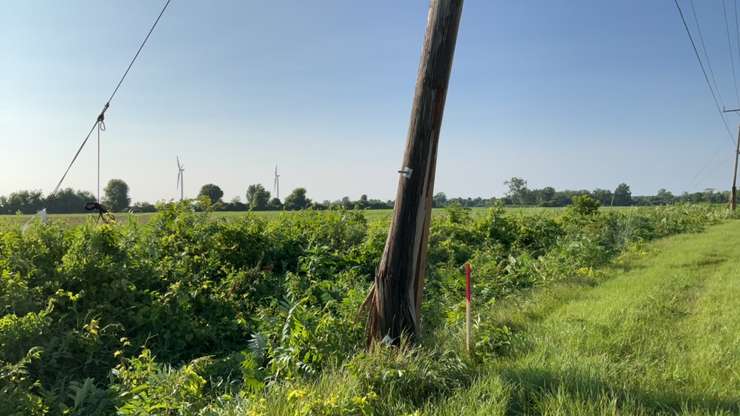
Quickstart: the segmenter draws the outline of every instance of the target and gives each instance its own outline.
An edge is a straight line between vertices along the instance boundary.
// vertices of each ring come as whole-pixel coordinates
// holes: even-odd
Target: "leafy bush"
[[[570,210],[576,215],[586,216],[595,215],[598,211],[599,205],[600,207],[600,202],[589,195],[585,194],[583,195],[577,195],[572,198],[572,204],[567,208]]]
[[[474,297],[484,306],[525,289],[572,276],[592,275],[595,268],[608,262],[631,245],[672,234],[697,231],[723,217],[723,210],[693,205],[606,211],[584,197],[563,214],[510,215],[497,206],[481,217],[473,217],[469,210],[454,206],[432,223],[423,323],[426,336],[420,346],[399,349],[380,347],[364,353],[364,321],[358,314],[384,246],[388,228],[385,220],[369,224],[361,212],[339,210],[282,214],[270,222],[249,214],[234,220],[217,219],[184,203],[163,205],[148,224],[142,226],[133,221],[114,225],[89,223],[73,228],[36,224],[23,231],[14,228],[0,231],[0,414],[259,414],[271,406],[282,406],[281,411],[298,414],[392,414],[414,410],[435,397],[466,385],[474,374],[474,363],[463,360],[455,347],[457,340],[439,342],[442,337],[459,337],[464,310],[462,264],[469,260],[474,266]],[[505,353],[512,338],[512,329],[479,321],[476,347],[479,359]],[[341,378],[346,385],[335,386],[327,374]]]
[[[45,414],[48,410],[41,396],[37,394],[38,384],[29,373],[28,367],[33,360],[38,360],[41,352],[39,348],[31,348],[22,359],[17,362],[10,362],[0,361],[0,414],[12,416],[32,416]]]

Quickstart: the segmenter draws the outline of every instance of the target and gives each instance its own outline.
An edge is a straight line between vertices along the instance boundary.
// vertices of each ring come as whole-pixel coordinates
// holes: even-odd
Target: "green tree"
[[[285,199],[284,208],[287,210],[300,210],[305,209],[309,206],[311,201],[306,196],[307,192],[305,188],[297,188]]]
[[[591,194],[594,199],[600,202],[601,205],[607,205],[611,204],[611,202],[613,195],[610,190],[600,189],[598,188],[593,190]]]
[[[513,177],[509,180],[503,183],[509,188],[507,195],[511,198],[512,202],[516,204],[523,205],[527,202],[527,194],[529,193],[529,189],[527,187],[527,181],[521,178],[517,177]]]
[[[359,199],[355,205],[355,208],[361,209],[365,209],[368,208],[369,203],[368,202],[368,198],[366,194],[362,194]]]
[[[664,204],[669,204],[673,203],[674,197],[674,195],[669,191],[663,188],[661,188],[657,193],[655,197],[656,203],[666,205]]]
[[[270,192],[265,189],[261,184],[255,184],[248,186],[246,194],[246,200],[250,210],[254,210],[258,211],[267,209],[270,201]]]
[[[145,213],[156,212],[156,206],[148,202],[138,202],[134,204],[131,208],[134,212],[141,213]]]
[[[209,200],[213,204],[220,202],[224,194],[220,187],[214,184],[207,184],[202,186],[198,196],[201,197],[206,196]]]
[[[552,204],[556,194],[556,190],[552,187],[548,186],[541,189],[539,193],[539,203],[542,205],[548,205]]]
[[[46,200],[46,205],[48,213],[65,213],[84,212],[84,205],[88,202],[94,201],[95,197],[92,193],[85,191],[75,191],[70,188],[60,189],[55,195],[49,195]]]
[[[111,179],[106,186],[104,190],[103,204],[110,210],[116,212],[124,210],[129,207],[131,201],[129,195],[129,188],[125,181],[118,179]]]
[[[279,198],[274,197],[270,200],[268,204],[268,209],[273,210],[281,210],[283,209],[283,205]]]
[[[433,196],[433,207],[445,207],[447,204],[447,197],[445,193],[441,192],[439,192]]]
[[[20,212],[24,214],[29,214],[34,213],[42,208],[43,208],[44,202],[41,191],[30,191],[25,190],[12,193],[4,199],[3,206],[3,211],[8,214],[15,214],[16,212]]]
[[[632,204],[632,197],[630,187],[626,183],[622,183],[617,186],[614,192],[613,199],[613,205],[618,206],[628,206]]]

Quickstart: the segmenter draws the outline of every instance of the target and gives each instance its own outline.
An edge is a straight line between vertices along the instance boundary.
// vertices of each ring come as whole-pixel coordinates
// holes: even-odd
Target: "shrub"
[[[11,416],[30,416],[43,415],[47,413],[48,409],[41,396],[37,394],[38,384],[29,373],[28,367],[31,362],[39,359],[40,353],[39,349],[35,348],[28,351],[23,358],[16,362],[7,362],[0,360],[0,414]]]
[[[490,209],[484,217],[472,217],[469,210],[454,206],[433,221],[430,234],[429,270],[423,307],[424,346],[397,349],[381,346],[364,353],[363,319],[358,313],[383,250],[388,228],[385,220],[369,224],[361,212],[338,210],[281,214],[272,222],[250,215],[232,220],[211,218],[206,205],[195,207],[186,202],[160,205],[149,223],[87,224],[71,228],[33,224],[28,229],[0,229],[0,414],[136,414],[159,413],[243,414],[283,403],[282,411],[303,414],[391,414],[414,410],[433,397],[467,385],[475,370],[455,351],[459,342],[433,337],[459,337],[464,309],[463,263],[470,260],[474,269],[474,296],[484,307],[524,289],[575,276],[592,276],[594,268],[607,263],[631,245],[672,234],[697,231],[725,217],[724,210],[707,206],[685,205],[603,212],[585,196],[563,214],[508,215],[500,206]],[[506,353],[513,331],[480,320],[476,347],[479,360]],[[336,375],[349,384],[333,391],[325,374]]]
[[[567,209],[571,211],[576,215],[586,216],[595,215],[598,211],[599,205],[600,207],[600,202],[589,195],[585,194],[583,195],[575,195],[572,199],[572,203]]]

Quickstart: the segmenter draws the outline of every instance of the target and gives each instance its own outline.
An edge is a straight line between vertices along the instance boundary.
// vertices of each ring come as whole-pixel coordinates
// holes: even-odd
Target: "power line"
[[[127,67],[110,96],[104,105],[101,111],[73,157],[67,168],[51,194],[51,195],[55,195],[61,186],[68,173],[85,145],[88,141],[92,133],[99,124],[103,122],[105,113],[109,107],[111,102],[115,96],[141,52],[170,3],[172,0],[166,0],[166,1],[159,14],[152,25],[147,34],[141,43],[137,51],[129,63]]]
[[[692,36],[681,8],[677,0],[673,0],[676,6],[689,39],[696,58],[702,71],[704,78],[713,98],[717,111],[728,134],[728,138],[734,147],[735,144],[734,139],[721,108],[720,102],[711,83],[708,75],[697,49],[696,44]],[[693,10],[693,1],[691,1],[692,8]],[[696,17],[695,12],[694,15]]]
[[[90,129],[85,138],[79,147],[68,166],[64,173],[55,187],[51,194],[51,195],[55,195],[61,186],[69,171],[79,155],[98,123],[97,119]]]
[[[721,97],[718,100],[719,91],[705,44],[694,5],[693,0],[690,0],[690,3],[699,38],[702,45],[704,54],[711,77],[714,82],[714,89],[697,49],[696,44],[689,29],[682,10],[677,0],[673,0],[676,6],[689,39],[696,58],[702,71],[705,81],[712,95],[715,105],[732,145],[735,146],[735,141],[728,125],[725,117],[720,105]],[[718,151],[708,161],[694,176],[692,180],[696,184],[700,175],[704,174],[706,169],[713,163],[717,156]],[[740,30],[738,30],[738,50],[740,54]],[[735,15],[737,23],[737,8],[735,3]],[[735,76],[733,68],[733,77]],[[723,1],[723,8],[725,6]],[[715,88],[717,91],[715,95]]]
[[[734,56],[731,39],[728,20],[727,15],[726,4],[726,0],[722,0],[722,6],[723,16],[725,24],[729,55],[730,56],[731,70],[733,82],[735,89],[735,94],[737,99],[737,103],[740,104],[740,90],[738,90],[737,78],[736,76],[734,60]]]
[[[171,1],[172,0],[167,0],[159,14],[138,49],[115,88],[113,92],[107,102],[110,103],[120,87],[143,48],[148,40]]]
[[[696,173],[691,181],[691,188],[695,187],[700,183],[700,179],[704,179],[708,171],[707,170],[710,166],[714,165],[717,161],[718,157],[726,153],[724,149],[724,145],[718,146],[713,153]],[[720,160],[721,163],[724,159]]]
[[[738,57],[740,60],[740,21],[738,18],[738,13],[737,0],[733,0],[733,4],[735,23],[735,30],[737,38],[736,46],[737,46]]]
[[[723,103],[724,101],[722,98],[720,90],[711,64],[711,60],[709,56],[708,50],[705,44],[703,35],[693,0],[689,1],[691,8],[692,14],[697,31],[697,34],[702,48],[702,52],[704,56],[709,74],[713,83],[714,90],[718,98],[717,102]],[[689,31],[688,26],[685,30]],[[686,27],[686,23],[684,20],[684,24]],[[690,39],[691,37],[690,33],[689,35]],[[692,39],[692,44],[694,43]],[[680,6],[679,9],[680,12]]]

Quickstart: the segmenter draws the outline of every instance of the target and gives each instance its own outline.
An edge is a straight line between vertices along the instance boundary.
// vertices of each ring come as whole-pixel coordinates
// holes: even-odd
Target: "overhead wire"
[[[724,147],[724,145],[718,142],[719,146],[716,147],[710,158],[709,157],[706,161],[693,177],[691,181],[691,188],[695,187],[699,184],[700,180],[704,178],[709,171],[708,168],[718,162],[718,157],[720,158],[719,162],[722,162],[721,155],[727,153]]]
[[[152,25],[144,39],[140,45],[136,53],[132,59],[112,93],[107,102],[108,104],[113,99],[129,72],[134,63],[137,59],[141,52],[160,20],[169,5],[172,0],[166,0],[166,1],[159,14]]]
[[[730,58],[731,70],[732,77],[735,90],[736,100],[737,98],[737,104],[740,105],[740,91],[738,88],[735,66],[734,61],[734,55],[730,33],[729,22],[727,17],[727,13],[726,0],[722,0],[722,6],[723,16],[725,24],[726,34],[728,45],[728,50]],[[736,21],[737,24],[737,18]]]
[[[688,36],[696,58],[702,71],[706,83],[710,91],[717,111],[727,132],[729,139],[733,146],[735,145],[735,141],[728,125],[718,98],[719,91],[715,92],[715,88],[713,88],[705,67],[702,61],[695,42],[687,23],[683,12],[677,0],[673,0],[681,18],[683,25]],[[702,43],[703,45],[703,39],[699,28],[697,25],[697,29]],[[690,2],[694,13],[694,17],[696,18],[696,14],[693,5],[693,1]],[[705,49],[705,56],[708,57]],[[698,18],[696,21],[698,25]]]
[[[97,127],[104,122],[105,113],[110,106],[111,102],[117,93],[135,62],[158,24],[161,18],[171,2],[171,0],[166,0],[160,12],[147,33],[133,57],[130,61],[126,69],[96,119],[89,131],[86,135],[59,181],[50,195],[55,195],[58,191],[70,170],[95,129]],[[100,174],[99,155],[98,156],[98,183]],[[99,134],[102,129],[98,129],[98,146],[99,144]],[[99,203],[99,194],[98,201]],[[99,190],[99,182],[98,187]]]
[[[733,0],[733,4],[735,23],[736,42],[738,57],[738,62],[740,62],[740,20],[738,16],[738,13],[737,0]],[[739,117],[740,113],[735,112]]]
[[[706,63],[706,67],[713,83],[714,90],[717,96],[716,101],[721,103],[724,101],[721,94],[713,69],[709,55],[708,49],[706,46],[696,10],[695,5],[693,0],[689,0],[690,8],[691,6],[692,15],[696,28],[698,37]],[[696,47],[685,19],[684,24],[696,53]],[[682,18],[683,20],[683,14],[677,1],[675,0]],[[698,58],[702,67],[701,60],[702,59]]]
[[[100,166],[101,146],[100,135],[101,131],[105,131],[105,124],[102,120],[97,123],[97,202],[99,203],[101,202],[100,193],[100,170],[101,170]]]
[[[695,22],[697,31],[709,72],[714,83],[713,87],[694,40],[678,0],[673,0],[683,24],[698,63],[702,71],[706,84],[710,91],[717,111],[721,119],[731,145],[735,146],[737,142],[734,139],[726,119],[723,109],[719,104],[722,100],[706,47],[693,0],[689,0],[693,17]],[[694,176],[692,180],[692,187],[697,185],[699,177],[706,173],[709,166],[713,164],[721,152],[721,148],[719,148]],[[740,58],[740,26],[738,26],[738,17],[736,0],[734,0],[735,26],[738,38],[738,53]],[[739,95],[738,91],[734,66],[734,60],[730,45],[730,54],[733,77],[735,85],[736,95]],[[725,0],[723,0],[723,13],[725,20],[728,39],[728,45],[730,44],[729,31],[729,26],[726,15],[726,9]],[[738,99],[740,105],[740,97]]]

